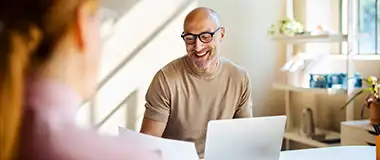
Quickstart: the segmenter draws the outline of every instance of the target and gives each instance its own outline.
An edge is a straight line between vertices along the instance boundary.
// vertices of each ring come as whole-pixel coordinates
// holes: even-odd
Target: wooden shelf
[[[341,94],[345,94],[347,90],[346,89],[342,89],[324,88],[312,88],[300,87],[284,84],[278,83],[274,83],[273,86],[273,88],[281,90],[293,91],[298,92],[311,92],[317,94],[325,94],[332,95]]]
[[[340,146],[340,142],[335,143],[326,143],[329,141],[333,141],[338,140],[340,141],[340,135],[338,132],[330,131],[318,128],[316,128],[316,134],[324,134],[325,136],[324,140],[319,141],[300,135],[299,131],[301,131],[299,129],[295,129],[285,132],[284,136],[286,140],[287,139],[304,144],[305,144],[312,147],[316,147],[320,148],[321,147],[325,147]]]
[[[328,140],[316,140],[316,137],[312,138],[305,137],[300,135],[298,130],[291,130],[295,128],[294,122],[301,121],[292,115],[292,92],[296,92],[316,94],[333,95],[343,95],[349,100],[354,94],[347,92],[353,90],[358,91],[350,81],[346,79],[348,89],[332,88],[310,88],[307,86],[303,86],[302,78],[302,73],[306,74],[305,70],[300,71],[296,65],[295,68],[289,72],[296,70],[290,74],[286,74],[284,78],[288,82],[298,82],[296,83],[277,83],[273,84],[273,89],[284,90],[285,92],[284,96],[285,104],[285,111],[287,118],[287,127],[285,135],[285,149],[287,150],[291,149],[289,143],[291,141],[296,141],[300,143],[315,147],[339,146],[341,142],[333,144]],[[354,63],[356,62],[351,59],[357,52],[357,39],[363,37],[357,31],[355,27],[357,23],[356,12],[347,16],[348,21],[347,30],[347,34],[339,33],[331,33],[325,32],[317,34],[308,35],[308,34],[289,36],[278,34],[271,37],[273,41],[287,44],[286,45],[285,56],[287,62],[294,60],[294,55],[297,54],[295,46],[310,43],[348,43],[343,46],[345,50],[349,51],[346,60],[347,64],[346,65],[347,73],[350,77],[355,74],[355,70]],[[348,104],[345,110],[346,112],[346,120],[354,120],[354,102]],[[349,11],[354,11],[357,5],[357,1],[348,1],[347,5]],[[339,139],[334,140],[340,140],[340,134],[335,132],[328,131],[327,137],[331,136]],[[311,99],[315,102],[315,109],[318,113],[318,95]],[[292,66],[292,65],[284,69],[289,70]],[[314,53],[320,50],[313,50]],[[302,61],[300,61],[300,66],[302,65]],[[298,86],[291,86],[294,85],[301,84]],[[303,62],[307,62],[304,59]]]
[[[280,41],[284,41],[288,43],[300,43],[321,42],[330,42],[328,43],[335,42],[342,42],[347,41],[347,35],[335,34],[323,34],[319,35],[297,35],[293,36],[277,35],[272,37],[273,40]]]

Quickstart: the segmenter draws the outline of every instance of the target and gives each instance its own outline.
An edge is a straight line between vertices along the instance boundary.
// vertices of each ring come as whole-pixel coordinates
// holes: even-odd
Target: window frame
[[[340,30],[341,34],[346,35],[347,35],[347,16],[348,10],[347,5],[347,1],[350,1],[348,0],[340,0],[339,9],[340,25]],[[378,44],[380,36],[379,24],[380,23],[376,22],[375,25],[375,51],[376,52],[372,53],[361,52],[360,47],[360,40],[357,41],[358,45],[358,51],[357,55],[364,56],[369,56],[380,55],[380,45]],[[345,42],[341,44],[340,45],[340,54],[343,55],[347,55],[347,51],[346,47],[347,43]],[[379,0],[375,0],[375,3],[378,5],[375,5],[375,12],[376,12],[375,16],[375,20],[379,21],[378,20],[379,10],[379,8],[378,8],[380,4]],[[359,15],[357,16],[358,18],[358,28],[362,27],[360,25],[361,20],[360,19],[360,15],[361,11],[360,10],[360,1],[362,0],[358,0],[358,6],[357,10]]]

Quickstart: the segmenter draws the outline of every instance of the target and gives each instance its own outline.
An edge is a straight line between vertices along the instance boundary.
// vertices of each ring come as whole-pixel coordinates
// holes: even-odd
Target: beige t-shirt
[[[194,142],[200,158],[203,158],[204,154],[207,125],[210,120],[240,118],[252,117],[252,111],[251,88],[248,72],[242,68],[225,58],[219,58],[219,65],[215,72],[211,73],[197,73],[192,63],[184,56],[171,62],[157,72],[152,81],[146,95],[146,105],[145,118],[168,123],[162,137],[172,139],[188,141]]]

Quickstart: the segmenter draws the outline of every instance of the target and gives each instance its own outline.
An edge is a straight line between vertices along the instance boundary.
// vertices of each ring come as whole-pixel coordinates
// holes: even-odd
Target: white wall
[[[137,4],[140,1],[144,1],[142,0],[100,0],[101,4],[101,6],[108,8],[110,8],[118,14],[121,15],[123,15],[132,9],[136,3]]]
[[[282,94],[278,94],[270,87],[277,77],[277,79],[281,80],[285,77],[279,72],[279,66],[283,64],[284,61],[283,46],[277,44],[269,39],[267,32],[271,24],[277,24],[278,20],[285,18],[285,0],[241,0],[237,1],[227,0],[199,0],[199,6],[205,6],[213,9],[220,14],[221,20],[226,29],[226,35],[225,40],[222,45],[222,54],[236,63],[243,66],[249,70],[250,76],[252,82],[254,107],[253,111],[255,116],[259,116],[279,114],[284,114],[283,98]]]

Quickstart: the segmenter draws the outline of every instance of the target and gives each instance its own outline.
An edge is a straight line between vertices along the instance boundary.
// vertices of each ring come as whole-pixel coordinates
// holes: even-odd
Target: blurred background
[[[102,19],[103,55],[101,72],[97,94],[78,109],[77,122],[85,127],[97,127],[101,133],[114,135],[118,134],[117,126],[139,131],[143,116],[146,91],[155,73],[162,67],[171,61],[185,54],[185,46],[180,36],[185,15],[196,7],[203,6],[210,7],[219,13],[223,25],[226,29],[226,36],[221,49],[223,56],[248,69],[252,81],[254,106],[253,111],[254,116],[265,116],[286,114],[291,117],[292,128],[288,128],[285,136],[287,149],[318,147],[325,147],[337,145],[349,145],[348,140],[365,145],[370,145],[371,137],[364,140],[353,140],[349,138],[343,144],[341,126],[342,122],[351,122],[360,128],[363,120],[368,119],[368,111],[361,117],[360,112],[365,96],[361,96],[354,101],[352,116],[347,116],[348,112],[340,109],[348,99],[345,91],[340,94],[330,94],[326,88],[310,88],[309,79],[310,74],[336,74],[352,72],[359,73],[362,77],[377,76],[380,72],[378,41],[378,5],[377,0],[359,0],[356,8],[350,8],[346,0],[242,0],[235,1],[197,0],[102,0],[102,8],[100,12]],[[277,28],[281,20],[292,18],[303,25],[305,30],[314,31],[322,31],[335,36],[340,40],[329,37],[325,38],[335,43],[320,43],[295,45],[289,46],[288,42],[294,39],[283,37],[279,42],[276,36],[272,37],[267,33],[272,24]],[[315,128],[333,133],[337,138],[330,142],[302,136],[298,134],[298,130],[305,122],[302,115],[305,108],[309,108],[313,111],[312,118]],[[285,65],[304,53],[314,55],[319,59],[315,60],[302,59],[302,67],[291,73],[281,70]],[[350,36],[348,31],[350,27],[356,27],[358,33],[368,35],[363,38],[354,37],[353,44],[357,45],[354,58],[348,58],[349,45],[346,41]],[[352,23],[349,19],[350,12],[355,14],[357,23]],[[321,39],[321,37],[310,36],[305,39]],[[289,77],[297,80],[290,82]],[[313,61],[313,66],[306,65]],[[355,135],[351,137],[366,137]]]

